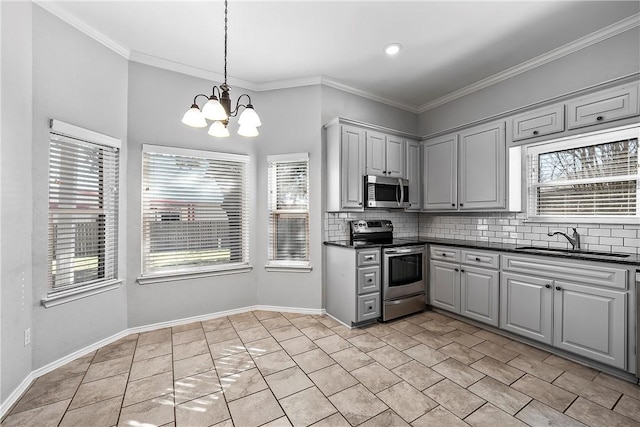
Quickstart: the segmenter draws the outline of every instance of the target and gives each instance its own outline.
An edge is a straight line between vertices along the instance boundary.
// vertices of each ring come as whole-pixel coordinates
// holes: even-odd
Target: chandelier
[[[228,32],[227,21],[228,9],[227,0],[225,0],[224,23],[224,83],[219,86],[213,86],[211,95],[199,94],[194,97],[193,103],[184,115],[181,122],[186,125],[198,128],[203,128],[209,125],[207,120],[213,121],[209,128],[208,134],[217,137],[229,137],[229,131],[227,127],[229,121],[229,117],[234,117],[238,114],[240,107],[245,108],[238,120],[239,127],[238,134],[247,137],[254,137],[258,135],[257,127],[261,126],[261,121],[252,104],[250,96],[246,94],[240,95],[233,110],[231,110],[231,99],[229,93],[230,88],[227,83],[227,46]],[[201,110],[197,104],[197,99],[202,96],[208,99]],[[241,104],[241,100],[246,97],[248,101],[246,104]]]

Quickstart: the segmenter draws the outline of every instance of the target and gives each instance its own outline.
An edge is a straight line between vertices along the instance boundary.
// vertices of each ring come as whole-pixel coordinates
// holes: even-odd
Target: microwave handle
[[[398,197],[398,187],[396,187],[395,195],[396,201],[398,206],[400,206],[401,202],[399,198]]]
[[[404,202],[404,187],[402,183],[402,179],[400,178],[398,178],[398,185],[400,189],[400,201],[399,206],[401,206]]]

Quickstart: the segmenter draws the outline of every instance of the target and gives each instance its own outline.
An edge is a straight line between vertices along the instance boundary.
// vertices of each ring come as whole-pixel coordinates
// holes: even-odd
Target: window
[[[110,284],[114,284],[118,277],[118,209],[119,187],[119,140],[52,119],[51,125],[49,151],[48,264],[49,290],[45,303],[70,294],[74,294]]]
[[[249,161],[248,156],[148,145],[143,145],[142,229],[142,276],[161,276],[247,269],[249,261],[248,190],[247,170]]]
[[[635,127],[571,138],[527,147],[528,163],[529,217],[538,220],[567,219],[577,221],[584,219],[595,219],[608,222],[637,222],[640,217],[640,207],[638,203],[640,188],[638,154],[638,143],[639,127]]]
[[[308,153],[268,156],[269,220],[269,244],[268,249],[269,267],[309,268],[309,166]]]

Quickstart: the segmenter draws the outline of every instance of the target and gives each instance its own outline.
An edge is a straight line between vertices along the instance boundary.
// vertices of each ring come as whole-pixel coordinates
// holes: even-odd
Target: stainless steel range
[[[381,244],[382,258],[382,320],[387,321],[399,317],[424,310],[426,306],[426,279],[424,258],[425,246],[417,241],[409,239],[393,239],[393,224],[387,220],[356,220],[350,222],[352,245],[357,246],[372,244]]]

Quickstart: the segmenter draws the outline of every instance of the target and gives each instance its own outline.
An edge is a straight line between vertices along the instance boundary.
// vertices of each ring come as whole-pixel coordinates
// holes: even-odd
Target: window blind
[[[309,258],[309,168],[308,153],[268,157],[269,218],[269,245],[268,256],[270,264],[308,264]]]
[[[142,262],[143,276],[164,273],[185,273],[203,270],[214,270],[220,267],[249,264],[248,250],[249,244],[247,167],[249,160],[248,156],[145,145],[143,149],[142,230]]]
[[[118,274],[118,217],[119,177],[119,147],[104,145],[63,135],[52,130],[50,134],[48,235],[48,273],[50,288],[49,295],[55,295],[69,290],[93,285],[99,282],[116,279]],[[78,133],[92,134],[89,130]],[[64,124],[68,129],[76,127]]]
[[[598,136],[584,139],[580,145],[580,138],[569,144],[561,143],[552,143],[528,148],[529,214],[536,217],[582,217],[619,218],[640,216],[638,202],[639,188],[638,131],[635,127],[635,131],[598,134]]]

